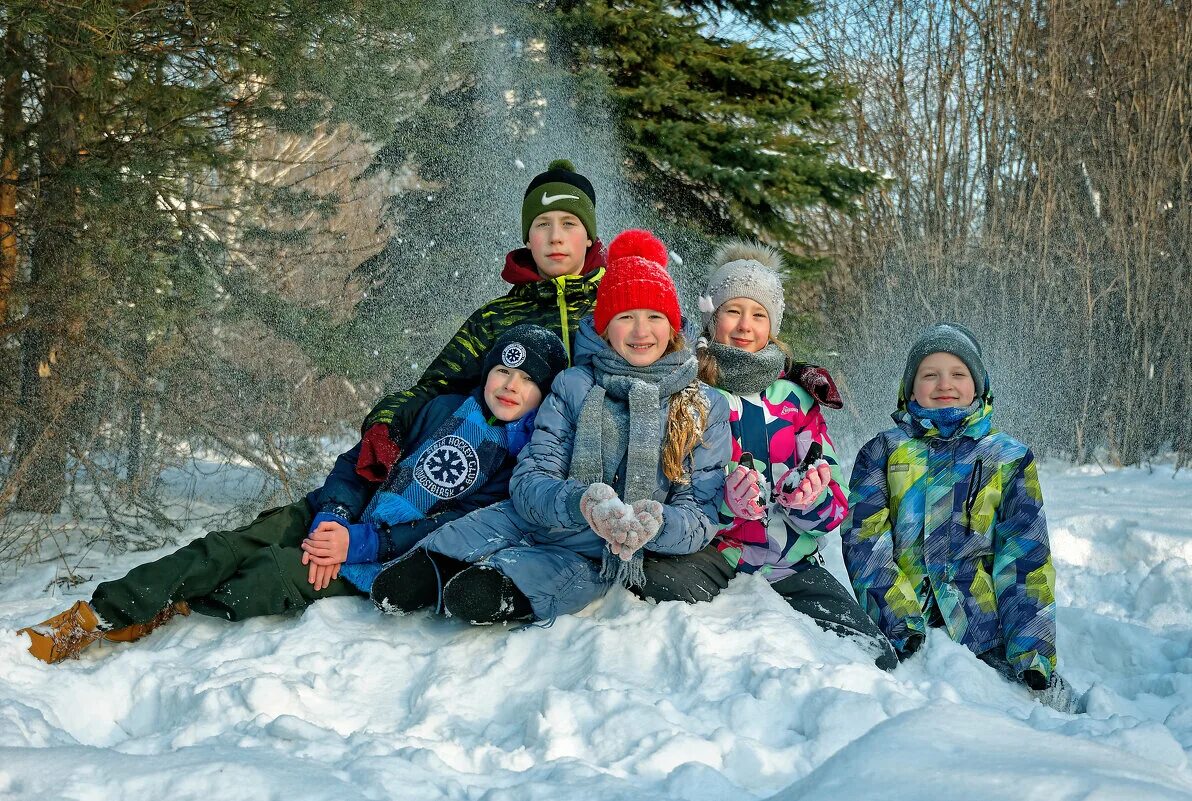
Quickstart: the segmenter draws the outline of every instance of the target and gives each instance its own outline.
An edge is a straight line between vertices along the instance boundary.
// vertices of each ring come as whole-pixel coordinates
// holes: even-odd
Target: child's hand
[[[746,520],[761,520],[765,515],[765,508],[760,498],[761,492],[761,477],[757,471],[740,465],[727,477],[725,485],[725,502],[735,517]]]
[[[627,532],[627,523],[621,519],[631,516],[631,510],[621,501],[612,487],[603,483],[595,483],[588,486],[580,499],[580,510],[588,524],[598,536],[610,543],[623,543]]]
[[[635,530],[644,538],[636,547],[640,548],[656,536],[664,521],[664,507],[660,502],[648,499],[637,500],[632,505],[638,526]]]
[[[582,514],[590,527],[595,531],[598,525],[594,522],[596,507],[600,504],[618,498],[615,490],[609,485],[602,483],[590,484],[581,497],[579,506]],[[607,516],[602,509],[601,519]]]
[[[313,564],[322,566],[339,565],[347,560],[350,538],[348,529],[339,523],[327,521],[320,524],[301,544],[303,551],[302,564]]]
[[[340,568],[340,564],[328,565],[323,565],[311,563],[309,567],[308,576],[308,582],[313,585],[314,590],[317,592],[327,588],[332,581],[339,577]]]
[[[611,552],[619,555],[633,535],[633,529],[638,525],[634,509],[622,501],[611,487],[602,483],[589,485],[580,502],[581,511],[594,532],[609,544]]]
[[[802,479],[798,480],[799,468],[792,468],[784,473],[777,483],[776,501],[785,508],[797,511],[805,511],[816,504],[821,494],[832,481],[831,466],[822,459],[813,464]]]

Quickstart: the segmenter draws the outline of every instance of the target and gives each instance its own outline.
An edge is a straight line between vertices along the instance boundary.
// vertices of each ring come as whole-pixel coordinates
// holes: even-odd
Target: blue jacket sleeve
[[[580,407],[593,381],[584,368],[570,368],[557,376],[548,395],[539,408],[531,441],[522,450],[510,482],[510,493],[516,512],[530,525],[548,530],[557,528],[580,529],[588,527],[579,509],[579,499],[588,487],[580,482],[567,477]]]
[[[718,513],[724,490],[725,474],[724,467],[731,457],[731,435],[727,401],[717,392],[706,390],[703,395],[709,403],[709,414],[703,438],[692,454],[692,470],[690,484],[673,484],[664,505],[664,520],[658,534],[643,547],[647,550],[663,554],[689,554],[699,550],[708,544],[719,530]]]
[[[1006,483],[995,523],[993,579],[1007,660],[1020,676],[1026,670],[1035,670],[1049,678],[1056,664],[1055,575],[1048,539],[1041,488],[1033,455],[1028,449],[1024,457],[1009,465],[1013,470]]]
[[[326,478],[322,486],[308,494],[307,499],[312,509],[316,513],[335,506],[342,507],[344,511],[344,517],[350,521],[357,521],[370,500],[378,485],[363,478],[356,471],[356,465],[362,445],[359,441],[353,448],[339,455],[331,471]]]
[[[896,562],[887,476],[888,460],[883,436],[879,435],[864,445],[856,459],[850,483],[850,512],[841,527],[844,562],[860,606],[874,621],[900,653],[913,632],[925,634],[926,628],[921,606],[912,583]]]

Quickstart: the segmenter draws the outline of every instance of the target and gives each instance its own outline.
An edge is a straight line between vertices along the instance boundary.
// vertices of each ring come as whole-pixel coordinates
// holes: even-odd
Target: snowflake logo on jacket
[[[438,440],[426,449],[419,459],[414,471],[414,477],[417,483],[437,498],[444,499],[453,498],[468,490],[476,480],[479,472],[479,459],[473,446],[461,437],[450,435]]]

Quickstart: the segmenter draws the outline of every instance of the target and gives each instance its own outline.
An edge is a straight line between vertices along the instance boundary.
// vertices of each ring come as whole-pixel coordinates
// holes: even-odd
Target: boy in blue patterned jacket
[[[507,497],[515,457],[530,438],[537,409],[554,378],[568,364],[564,344],[554,332],[532,324],[520,324],[501,334],[483,362],[484,381],[468,395],[441,394],[420,409],[408,433],[408,452],[390,468],[380,485],[365,480],[355,471],[360,445],[340,456],[323,486],[295,504],[263,512],[255,521],[234,531],[214,531],[155,561],[138,566],[120,579],[99,584],[89,601],[79,601],[67,611],[19,633],[30,636],[30,653],[48,663],[71,657],[98,639],[130,643],[177,614],[199,613],[234,620],[297,611],[322,598],[367,593],[382,562],[398,557],[436,528]]]
[[[1056,672],[1055,580],[1035,459],[1029,447],[992,427],[992,397],[980,347],[973,332],[957,324],[939,324],[925,331],[910,349],[899,393],[899,408],[892,416],[897,426],[870,440],[858,454],[850,483],[851,511],[842,528],[843,557],[859,602],[905,660],[923,644],[929,627],[942,629],[1009,680],[1023,683],[1044,703],[1066,712],[1083,712],[1081,700]]]

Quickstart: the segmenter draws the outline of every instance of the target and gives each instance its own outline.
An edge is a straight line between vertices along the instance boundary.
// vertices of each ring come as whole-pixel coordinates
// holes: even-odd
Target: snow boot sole
[[[498,570],[487,565],[475,565],[465,569],[448,582],[443,593],[443,604],[448,615],[479,625],[485,625],[499,622],[527,620],[532,617],[532,608],[529,601],[510,579]]]
[[[437,605],[445,582],[463,567],[464,563],[438,555],[433,556],[424,549],[417,549],[386,565],[376,577],[370,590],[370,598],[380,611],[387,614],[407,613]]]

